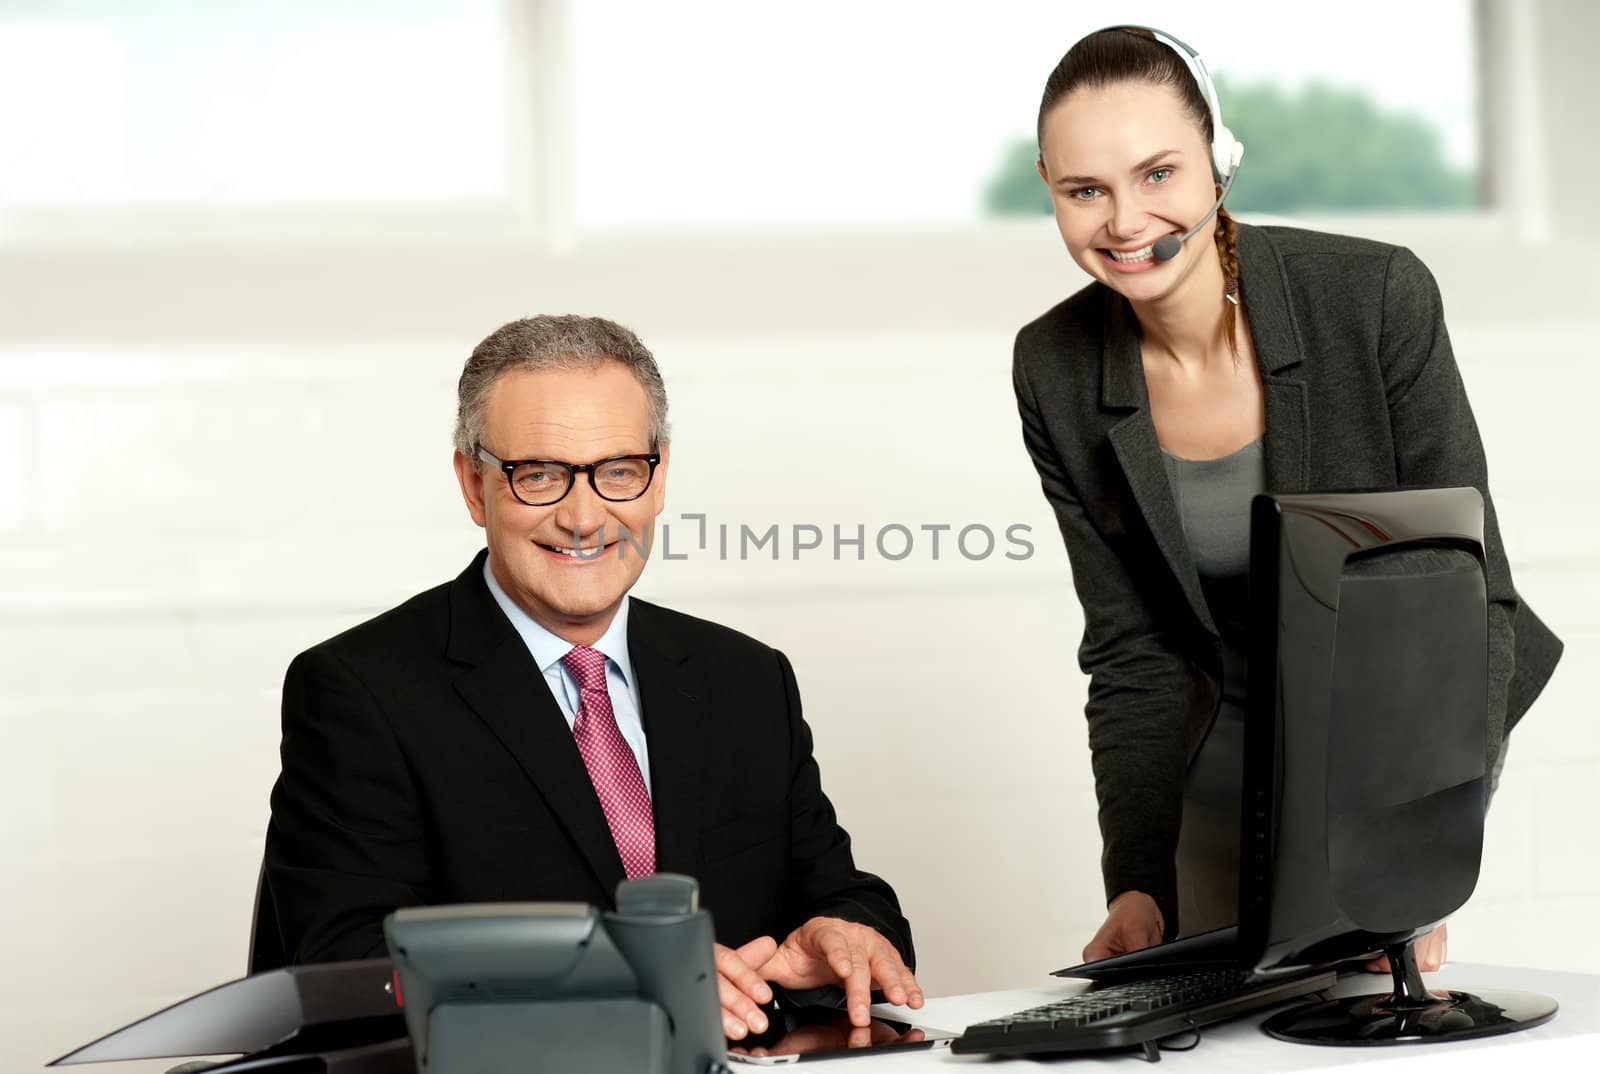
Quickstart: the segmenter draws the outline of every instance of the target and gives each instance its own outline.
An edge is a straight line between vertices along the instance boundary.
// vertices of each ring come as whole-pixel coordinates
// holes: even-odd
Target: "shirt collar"
[[[524,642],[542,673],[547,672],[574,647],[572,643],[547,630],[511,599],[499,585],[486,557],[483,568],[483,575],[490,593]],[[605,655],[621,674],[625,685],[631,688],[633,676],[627,643],[630,597],[625,594],[607,630],[591,647]]]

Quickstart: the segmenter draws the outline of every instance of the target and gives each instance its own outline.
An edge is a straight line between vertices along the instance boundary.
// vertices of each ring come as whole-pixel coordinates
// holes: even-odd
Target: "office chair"
[[[275,906],[265,872],[264,860],[259,872],[251,926],[247,959],[247,974],[255,974],[284,967],[288,964],[288,955],[277,923]]]

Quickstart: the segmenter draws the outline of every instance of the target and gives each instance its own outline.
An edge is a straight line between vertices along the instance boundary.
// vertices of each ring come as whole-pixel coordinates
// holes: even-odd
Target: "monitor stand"
[[[1365,1046],[1439,1042],[1502,1034],[1530,1028],[1551,1020],[1559,1006],[1554,999],[1537,994],[1513,991],[1487,991],[1472,993],[1450,990],[1427,990],[1417,966],[1413,940],[1384,949],[1393,973],[1393,993],[1338,998],[1285,1010],[1268,1018],[1261,1026],[1266,1033],[1281,1040],[1322,1045]]]

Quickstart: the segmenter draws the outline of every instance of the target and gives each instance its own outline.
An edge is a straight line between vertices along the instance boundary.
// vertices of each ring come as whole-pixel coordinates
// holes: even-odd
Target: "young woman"
[[[1097,32],[1076,43],[1048,78],[1038,118],[1039,163],[1068,253],[1095,281],[1021,330],[1015,346],[1014,381],[1026,444],[1063,533],[1086,623],[1079,660],[1091,679],[1086,709],[1099,805],[1108,916],[1083,957],[1100,958],[1231,922],[1235,905],[1250,500],[1259,492],[1474,486],[1485,498],[1490,610],[1490,732],[1485,761],[1498,767],[1505,731],[1528,707],[1553,669],[1562,645],[1516,596],[1488,491],[1482,446],[1451,351],[1437,288],[1426,267],[1405,248],[1285,227],[1244,227],[1216,205],[1243,153],[1222,122],[1210,81],[1193,50],[1160,32],[1125,26]],[[1417,946],[1422,968],[1437,968],[1446,953],[1442,926]]]

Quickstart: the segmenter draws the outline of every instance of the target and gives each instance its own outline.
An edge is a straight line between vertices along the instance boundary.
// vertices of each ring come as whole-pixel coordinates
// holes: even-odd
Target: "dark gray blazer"
[[[1095,282],[1021,329],[1014,348],[1014,384],[1026,443],[1062,532],[1086,622],[1079,660],[1090,681],[1086,710],[1098,800],[1107,898],[1131,889],[1150,893],[1175,922],[1174,866],[1185,766],[1220,699],[1221,644],[1192,563],[1150,415],[1134,315],[1125,298]],[[1428,269],[1404,247],[1296,229],[1239,225],[1240,292],[1265,390],[1267,485],[1272,492],[1385,490],[1407,487],[1475,486],[1485,499],[1490,609],[1490,756],[1544,686],[1563,645],[1517,597],[1489,495],[1482,445],[1448,340],[1439,292]]]

